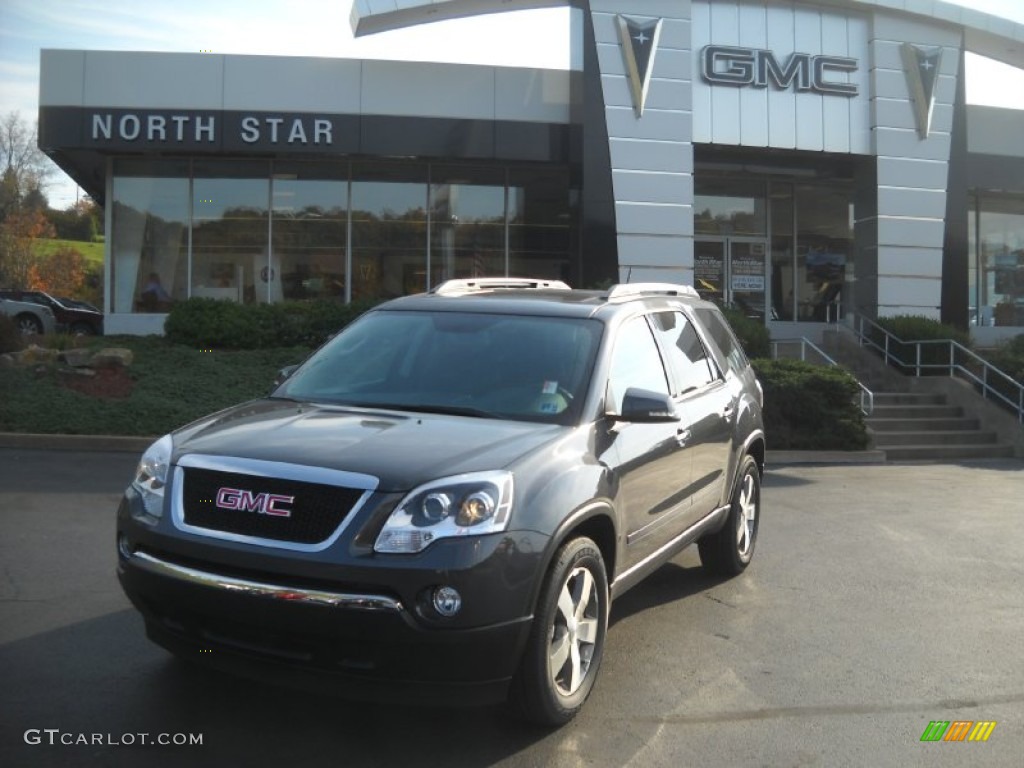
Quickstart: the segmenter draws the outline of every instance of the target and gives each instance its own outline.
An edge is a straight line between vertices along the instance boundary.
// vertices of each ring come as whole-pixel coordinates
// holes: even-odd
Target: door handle
[[[677,430],[675,441],[681,446],[684,446],[690,439],[692,435],[690,430],[686,428]]]
[[[733,405],[729,404],[731,405],[726,405],[723,409],[722,414],[723,418],[728,419],[732,414],[734,409]]]

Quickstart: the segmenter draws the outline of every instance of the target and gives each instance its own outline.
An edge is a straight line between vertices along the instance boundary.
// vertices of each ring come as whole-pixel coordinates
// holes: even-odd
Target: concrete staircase
[[[865,420],[875,448],[884,451],[888,461],[947,461],[1024,456],[1024,433],[1015,418],[982,398],[964,382],[946,377],[918,377],[904,376],[885,364],[873,353],[862,348],[848,329],[825,332],[821,347],[835,360],[846,368],[874,393],[874,411]]]
[[[875,392],[873,414],[865,420],[872,437],[873,446],[884,451],[888,461],[943,460],[1014,457],[1014,445],[1000,441],[996,431],[982,428],[979,418],[967,414],[964,407],[950,403],[946,394],[939,392]]]

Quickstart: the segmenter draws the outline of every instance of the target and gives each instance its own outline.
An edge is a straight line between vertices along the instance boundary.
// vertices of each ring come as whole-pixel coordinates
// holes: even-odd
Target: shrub
[[[4,354],[21,350],[24,346],[24,341],[15,321],[11,318],[4,314],[0,314],[0,354]]]
[[[1019,384],[1024,385],[1024,334],[1019,334],[995,349],[987,351],[983,356],[990,363],[1012,378]],[[988,381],[995,389],[1012,402],[1017,403],[1021,392],[1000,377],[992,377]]]
[[[241,304],[229,301],[201,298],[194,298],[174,304],[165,323],[165,332],[168,340],[174,343],[204,349],[260,349],[297,346],[316,347],[377,302],[359,302],[347,305],[334,301],[287,302],[272,304]]]
[[[897,360],[896,367],[906,369],[914,367],[917,361],[917,347],[911,342],[935,340],[953,340],[970,349],[971,341],[967,333],[957,328],[926,317],[909,315],[877,318],[877,324],[902,341],[896,342],[890,340],[889,351]],[[940,344],[927,344],[922,346],[920,362],[924,365],[946,365],[950,359],[949,345]],[[871,340],[884,348],[885,340],[879,332],[872,330]],[[947,371],[937,368],[926,368],[921,371],[926,374],[945,375]]]
[[[766,358],[770,356],[770,333],[763,323],[748,317],[742,311],[731,308],[724,308],[723,313],[739,340],[745,352],[749,358]]]
[[[781,359],[777,360],[757,359],[752,361],[764,391],[765,406],[764,411],[765,430],[773,449],[794,450],[862,450],[870,444],[862,413],[854,402],[860,390],[854,378],[842,369],[817,366],[799,360]]]

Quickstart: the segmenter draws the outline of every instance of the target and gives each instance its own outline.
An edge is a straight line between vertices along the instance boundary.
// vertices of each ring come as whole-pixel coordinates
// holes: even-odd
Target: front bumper
[[[300,554],[292,563],[298,566],[292,576],[275,561],[273,569],[258,567],[267,561],[265,551],[240,559],[237,546],[230,557],[212,559],[208,548],[197,550],[157,536],[147,536],[122,515],[119,530],[118,577],[127,596],[144,617],[148,637],[175,654],[229,672],[274,683],[366,700],[473,705],[504,700],[523,651],[532,621],[529,611],[511,607],[532,604],[534,567],[527,578],[522,556],[507,560],[509,546],[504,537],[474,548],[478,557],[448,558],[448,568],[360,567],[350,564],[323,569]],[[452,584],[464,595],[464,612],[450,623],[430,614],[423,598],[433,584]],[[519,544],[530,534],[517,534]],[[511,567],[519,578],[508,578]]]

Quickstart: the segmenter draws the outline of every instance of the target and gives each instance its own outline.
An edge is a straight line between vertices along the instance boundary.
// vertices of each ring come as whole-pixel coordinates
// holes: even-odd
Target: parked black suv
[[[58,332],[80,335],[103,335],[104,314],[89,303],[63,297],[54,297],[43,291],[11,290],[2,290],[0,297],[33,303],[50,308],[55,318]]]
[[[118,512],[119,577],[128,596],[144,616],[148,637],[177,654],[243,674],[333,688],[358,697],[432,701],[443,695],[463,703],[510,698],[527,718],[552,725],[573,718],[594,686],[604,647],[610,602],[694,541],[706,569],[728,575],[743,572],[753,554],[760,518],[760,483],[765,451],[759,383],[719,310],[689,287],[657,284],[618,285],[607,291],[574,291],[558,282],[497,279],[448,281],[430,294],[395,299],[367,312],[307,359],[268,397],[225,410],[163,437],[146,450]]]

